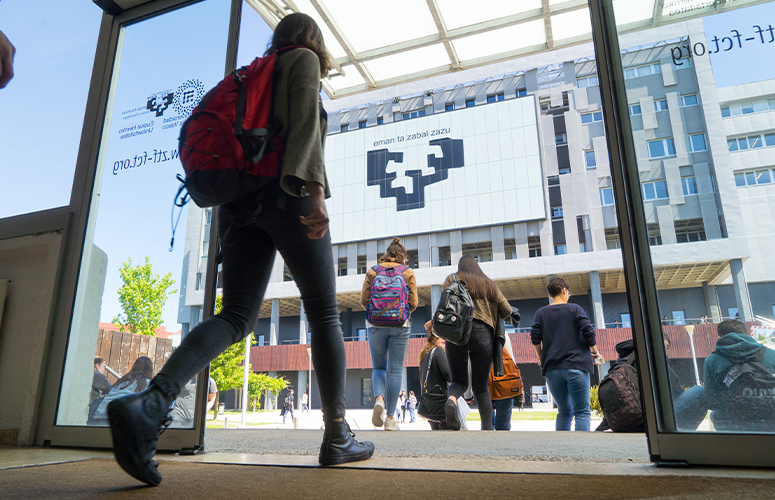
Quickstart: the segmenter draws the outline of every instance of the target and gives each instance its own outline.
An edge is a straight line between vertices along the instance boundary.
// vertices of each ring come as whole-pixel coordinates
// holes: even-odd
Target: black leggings
[[[468,362],[469,356],[471,363],[471,376],[472,388],[480,414],[482,430],[493,430],[493,407],[488,387],[493,355],[493,328],[480,320],[474,319],[470,339],[466,345],[460,346],[447,342],[446,347],[446,353],[450,369],[452,381],[447,392],[448,396],[453,396],[458,399],[462,397],[468,387],[469,380],[468,369]]]
[[[222,243],[223,307],[221,313],[200,324],[187,335],[153,381],[169,399],[175,399],[187,382],[229,346],[245,338],[254,328],[271,274],[276,250],[282,255],[300,291],[311,332],[311,352],[321,396],[324,419],[329,420],[345,417],[345,399],[346,356],[342,330],[337,305],[334,269],[330,233],[315,241],[307,237],[307,228],[298,218],[309,213],[309,198],[296,198],[283,193],[276,180],[264,188],[261,212],[246,222],[233,223],[235,217],[256,210],[257,202],[244,202],[242,207],[225,206],[219,212],[219,232]]]

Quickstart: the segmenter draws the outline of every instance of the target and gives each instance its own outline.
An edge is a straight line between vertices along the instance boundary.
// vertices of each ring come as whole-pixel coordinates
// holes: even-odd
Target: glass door
[[[182,169],[177,150],[180,126],[209,89],[234,66],[234,47],[228,41],[236,38],[240,3],[229,0],[208,0],[197,2],[151,2],[151,6],[132,9],[113,19],[111,41],[116,59],[105,71],[112,74],[107,96],[100,95],[107,103],[92,190],[86,194],[89,203],[80,256],[80,266],[72,308],[68,342],[51,445],[110,446],[106,412],[107,403],[116,397],[144,389],[187,333],[180,324],[190,325],[209,315],[206,307],[193,307],[185,301],[186,291],[193,288],[210,304],[213,279],[206,259],[190,259],[183,251],[186,239],[213,241],[202,234],[211,231],[209,222],[198,209],[193,217],[187,217],[188,210],[174,205]],[[189,383],[174,406],[172,428],[161,437],[159,449],[180,449],[200,446],[207,386],[205,372]]]
[[[768,318],[775,290],[775,270],[767,253],[775,241],[772,208],[775,204],[775,156],[771,151],[775,144],[775,70],[769,62],[775,38],[764,21],[775,16],[775,3],[741,0],[734,2],[627,0],[591,0],[594,33],[612,161],[612,173],[617,208],[629,221],[621,227],[622,244],[652,457],[660,464],[775,465],[770,449],[775,442],[775,354],[754,331],[761,318]],[[633,22],[638,13],[646,13],[647,21]]]

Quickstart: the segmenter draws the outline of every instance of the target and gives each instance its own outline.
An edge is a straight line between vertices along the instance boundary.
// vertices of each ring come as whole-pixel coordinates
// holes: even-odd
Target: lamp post
[[[308,347],[307,350],[309,358],[309,369],[308,384],[309,388],[308,397],[308,419],[312,420],[311,419],[311,414],[312,392],[312,387],[311,374],[312,370],[311,355],[311,348]]]
[[[689,336],[690,342],[690,346],[693,362],[695,374],[696,382],[697,386],[701,385],[700,380],[697,363],[695,349],[693,341],[693,333],[695,326],[693,325],[685,325],[685,329]]]
[[[246,414],[248,402],[248,387],[249,383],[250,353],[252,333],[246,337],[245,342],[244,367],[242,398],[241,426],[246,426]]]

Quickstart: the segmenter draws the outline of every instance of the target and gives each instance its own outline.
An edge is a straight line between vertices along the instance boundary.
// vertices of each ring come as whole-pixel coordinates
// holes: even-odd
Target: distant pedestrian
[[[396,415],[396,419],[403,423],[406,409],[406,392],[402,389],[397,400]]]
[[[408,410],[410,414],[410,423],[415,423],[416,418],[415,417],[416,412],[417,400],[414,391],[410,391],[409,394],[406,405]]]
[[[107,408],[110,402],[116,399],[143,391],[147,388],[153,375],[153,364],[149,357],[142,356],[137,358],[130,371],[116,382],[108,394],[103,398],[102,402],[96,410],[94,416],[94,421],[96,425],[108,425],[108,415]]]
[[[284,402],[283,423],[285,423],[287,415],[290,414],[292,422],[294,418],[294,390],[290,389],[289,393],[286,397]]]
[[[305,411],[309,412],[309,403],[308,405],[309,399],[307,394],[304,390],[302,397],[302,413]]]
[[[88,410],[87,425],[94,425],[94,415],[97,409],[105,397],[113,387],[110,383],[105,375],[107,365],[103,358],[97,357],[94,360],[94,370]]]
[[[662,326],[665,326],[669,325],[669,321],[667,315],[664,315],[662,321]]]

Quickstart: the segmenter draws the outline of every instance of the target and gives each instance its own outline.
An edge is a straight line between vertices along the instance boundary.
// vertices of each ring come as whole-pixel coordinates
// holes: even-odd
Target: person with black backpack
[[[385,431],[396,431],[400,429],[394,417],[396,404],[401,387],[405,354],[411,330],[411,314],[418,305],[418,299],[415,275],[406,264],[407,251],[398,238],[394,238],[378,264],[369,269],[364,280],[360,301],[367,313],[368,340],[373,369],[372,374],[372,381],[375,400],[372,417],[372,424],[378,428],[384,426]]]
[[[503,319],[512,315],[512,307],[492,280],[485,275],[475,258],[469,255],[463,255],[459,261],[457,273],[448,276],[443,285],[443,290],[458,282],[462,282],[473,303],[473,317],[470,333],[466,332],[465,342],[458,346],[446,339],[446,353],[452,381],[447,392],[448,397],[445,407],[446,424],[450,429],[459,430],[462,425],[457,403],[469,386],[469,376],[468,367],[470,358],[472,390],[480,413],[482,430],[493,430],[493,406],[488,387],[491,366],[499,360],[502,369],[502,355],[503,339],[495,339],[495,326],[500,314]],[[426,331],[430,333],[438,319],[434,313],[435,318],[425,324]]]
[[[150,485],[158,485],[162,478],[153,459],[159,434],[169,421],[169,408],[188,381],[229,346],[244,339],[254,328],[273,267],[276,251],[280,252],[299,289],[311,331],[311,355],[316,371],[325,428],[319,454],[320,465],[331,465],[369,459],[375,450],[369,441],[357,442],[345,419],[346,353],[336,294],[336,278],[325,198],[330,197],[324,162],[324,145],[327,128],[327,117],[319,96],[321,81],[332,66],[320,28],[309,15],[293,13],[281,18],[265,56],[273,56],[277,67],[272,80],[271,124],[285,145],[278,176],[259,178],[257,191],[220,207],[218,225],[221,247],[223,286],[223,310],[200,324],[188,334],[144,392],[113,401],[108,409],[115,456],[120,466],[133,477]]]
[[[712,411],[711,419],[716,430],[736,431],[775,432],[775,352],[759,343],[749,335],[746,325],[739,320],[731,319],[719,323],[717,332],[720,338],[716,342],[715,349],[704,362],[704,401]]]

